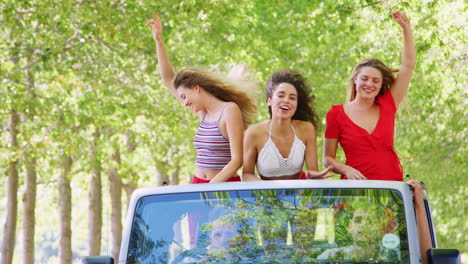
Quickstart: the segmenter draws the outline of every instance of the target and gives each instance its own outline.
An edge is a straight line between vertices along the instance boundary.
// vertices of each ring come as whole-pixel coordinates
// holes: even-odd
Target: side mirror
[[[101,256],[97,257],[85,257],[80,260],[80,264],[114,264],[114,260],[112,257],[106,256]]]
[[[432,248],[427,251],[427,258],[428,264],[460,264],[461,262],[461,258],[460,251],[456,249],[446,249]]]

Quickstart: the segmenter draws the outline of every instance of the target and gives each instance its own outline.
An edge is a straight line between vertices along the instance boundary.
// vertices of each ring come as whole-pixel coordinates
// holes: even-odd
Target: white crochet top
[[[269,136],[267,141],[260,152],[258,156],[257,163],[257,169],[260,175],[264,177],[271,177],[288,176],[296,174],[302,170],[304,162],[306,146],[297,136],[293,127],[292,127],[294,134],[294,140],[290,152],[289,156],[284,159],[274,143],[271,138],[271,123],[270,121]]]

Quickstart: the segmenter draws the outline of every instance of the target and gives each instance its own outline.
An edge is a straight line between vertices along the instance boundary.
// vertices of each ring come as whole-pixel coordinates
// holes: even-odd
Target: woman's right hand
[[[336,176],[332,174],[328,174],[333,168],[333,166],[328,166],[326,169],[320,172],[314,171],[310,171],[310,170],[306,172],[306,178],[309,179],[324,179]]]
[[[352,180],[367,180],[367,178],[359,171],[349,166],[347,166],[345,172],[344,170],[344,175],[345,175],[347,179]]]
[[[424,195],[423,190],[421,185],[418,181],[414,180],[410,180],[406,183],[408,184],[412,187],[413,187],[414,198],[414,202],[416,205],[420,205],[424,203],[423,198],[424,200]]]
[[[405,12],[397,11],[393,11],[391,15],[392,15],[393,20],[397,23],[403,28],[408,28],[411,26],[410,23],[410,22]]]
[[[154,12],[152,12],[154,19],[148,19],[145,21],[145,25],[150,26],[151,26],[153,35],[153,39],[156,41],[162,38],[162,27],[160,19],[158,15]]]

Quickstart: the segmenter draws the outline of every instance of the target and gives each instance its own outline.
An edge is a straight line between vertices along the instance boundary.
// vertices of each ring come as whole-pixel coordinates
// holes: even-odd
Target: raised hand
[[[405,12],[395,11],[392,12],[392,17],[394,21],[398,23],[402,28],[405,28],[410,27],[410,22]]]
[[[147,19],[145,23],[146,26],[151,26],[152,30],[152,34],[155,42],[157,58],[158,60],[159,71],[162,78],[164,84],[175,97],[179,100],[182,100],[178,95],[174,86],[173,85],[172,81],[175,75],[174,70],[170,62],[167,50],[166,50],[162,35],[162,27],[160,19],[158,15],[153,11],[153,19]]]
[[[154,40],[156,41],[162,38],[162,27],[160,19],[158,15],[154,12],[152,13],[154,18],[155,19],[148,19],[145,21],[145,25],[150,26],[151,26]]]
[[[312,171],[307,171],[306,174],[306,178],[309,179],[324,179],[329,178],[334,176],[336,175],[331,175],[327,174],[334,168],[332,166],[328,166],[326,169],[320,172]]]
[[[409,85],[414,69],[416,61],[416,54],[410,22],[405,12],[393,11],[392,13],[392,17],[395,22],[399,24],[402,30],[403,41],[402,64],[400,70],[396,79],[390,89],[395,103],[398,106],[405,96],[407,92]]]

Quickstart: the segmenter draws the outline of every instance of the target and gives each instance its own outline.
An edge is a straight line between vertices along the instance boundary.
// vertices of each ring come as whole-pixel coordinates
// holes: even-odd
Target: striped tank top
[[[224,168],[231,160],[231,156],[229,140],[223,136],[219,128],[219,119],[221,118],[222,112],[218,121],[212,122],[208,122],[204,121],[204,117],[201,121],[194,139],[194,145],[196,149],[197,153],[196,163],[198,168],[213,169],[220,170]]]

